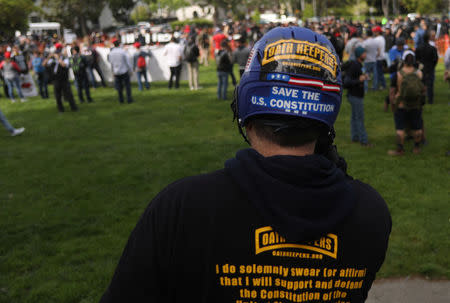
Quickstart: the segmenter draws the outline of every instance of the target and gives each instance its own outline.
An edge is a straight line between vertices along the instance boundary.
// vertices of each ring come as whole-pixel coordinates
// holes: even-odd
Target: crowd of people
[[[370,19],[365,22],[348,21],[337,18],[329,18],[321,20],[306,21],[301,25],[327,37],[338,54],[341,64],[343,83],[351,109],[350,139],[366,147],[371,147],[364,123],[364,97],[369,91],[386,90],[383,109],[393,108],[397,137],[397,149],[389,151],[390,155],[404,155],[404,140],[410,136],[414,138],[414,153],[420,153],[420,145],[426,143],[421,111],[424,103],[434,104],[435,69],[440,51],[442,56],[448,43],[449,20],[444,18],[440,19],[417,18],[413,20],[398,18],[381,22]],[[128,104],[133,102],[130,76],[135,72],[139,90],[150,89],[148,78],[148,58],[153,56],[151,51],[142,49],[146,41],[138,37],[133,45],[135,52],[132,58],[122,46],[120,36],[109,39],[97,34],[64,46],[58,39],[20,38],[15,44],[0,46],[0,67],[5,95],[15,102],[14,89],[22,102],[26,102],[18,77],[32,70],[38,84],[40,96],[45,99],[49,98],[47,85],[52,82],[58,111],[64,113],[63,98],[68,102],[72,111],[77,111],[78,107],[73,96],[69,79],[69,69],[72,69],[79,102],[93,102],[90,90],[100,84],[106,88],[106,79],[99,63],[101,59],[94,44],[99,38],[103,37],[102,44],[111,47],[107,60],[110,65],[120,104],[124,102],[123,89],[125,89]],[[253,46],[266,32],[277,26],[295,26],[295,24],[269,24],[259,25],[245,21],[238,21],[220,25],[213,28],[200,28],[192,25],[174,29],[170,42],[164,45],[164,62],[170,69],[168,88],[179,89],[182,66],[187,66],[189,90],[199,90],[199,65],[208,66],[211,58],[215,60],[217,72],[217,99],[227,100],[229,77],[235,87],[238,82],[233,71],[234,64],[238,65],[239,75],[243,74]],[[449,80],[450,52],[447,48],[444,56],[446,65],[445,80]],[[97,83],[94,70],[100,81]],[[413,87],[410,84],[421,82]],[[387,84],[385,74],[389,75]]]

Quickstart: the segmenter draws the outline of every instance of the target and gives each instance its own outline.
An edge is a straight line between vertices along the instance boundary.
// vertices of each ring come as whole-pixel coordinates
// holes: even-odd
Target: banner
[[[140,49],[149,53],[150,53],[150,58],[146,57],[147,67],[147,75],[149,82],[158,81],[168,81],[170,76],[170,69],[166,62],[167,62],[167,58],[164,54],[164,46],[145,46]],[[107,58],[110,51],[110,48],[97,47],[96,50],[100,56],[99,65],[102,71],[106,81],[110,82],[114,81],[110,65]],[[136,52],[136,48],[132,47],[123,47],[128,53],[129,62],[133,65],[133,57]],[[187,67],[185,62],[183,61],[180,80],[188,80],[187,71]],[[134,72],[130,81],[137,82],[136,73]],[[101,80],[98,75],[94,70],[94,74],[98,82]]]

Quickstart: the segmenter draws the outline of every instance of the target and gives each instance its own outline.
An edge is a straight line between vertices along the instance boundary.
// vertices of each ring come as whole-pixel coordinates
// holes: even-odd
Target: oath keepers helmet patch
[[[335,82],[338,71],[338,59],[336,55],[329,45],[294,39],[283,39],[266,45],[264,50],[263,57],[261,64],[261,71],[270,73],[274,72],[292,74],[305,74]]]

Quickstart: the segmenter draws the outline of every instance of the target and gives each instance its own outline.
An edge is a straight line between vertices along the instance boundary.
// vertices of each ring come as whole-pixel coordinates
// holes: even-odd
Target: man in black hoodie
[[[345,163],[332,145],[332,128],[340,106],[342,86],[338,58],[330,42],[323,36],[303,28],[291,27],[271,29],[255,46],[236,92],[232,106],[240,130],[252,148],[238,151],[235,158],[226,161],[225,168],[208,174],[185,178],[170,185],[155,197],[142,216],[129,239],[110,284],[99,302],[364,302],[377,272],[384,261],[391,225],[391,220],[386,204],[380,195],[368,185],[353,179],[345,173]]]

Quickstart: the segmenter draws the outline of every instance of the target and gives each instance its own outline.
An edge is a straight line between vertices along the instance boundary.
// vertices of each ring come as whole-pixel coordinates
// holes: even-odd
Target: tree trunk
[[[306,6],[305,0],[300,0],[300,7],[302,12],[305,10]]]
[[[388,18],[389,14],[389,0],[383,0],[381,1],[383,13],[385,18]]]
[[[84,15],[80,15],[79,18],[80,28],[81,26],[81,32],[83,37],[87,35],[88,33],[87,28],[86,17],[85,19]]]
[[[392,4],[393,8],[393,12],[394,16],[398,16],[399,14],[399,5],[398,0],[393,0]]]
[[[315,18],[317,15],[317,0],[312,0],[313,12]]]

